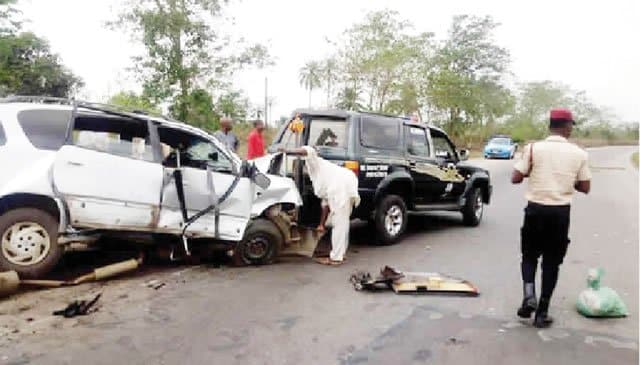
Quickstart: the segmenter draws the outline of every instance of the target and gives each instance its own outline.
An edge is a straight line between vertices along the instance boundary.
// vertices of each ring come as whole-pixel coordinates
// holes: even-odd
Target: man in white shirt
[[[559,266],[563,261],[570,241],[568,236],[570,217],[570,206],[574,190],[588,195],[590,188],[591,174],[588,165],[588,153],[572,143],[568,142],[574,123],[571,111],[564,109],[555,109],[550,111],[550,135],[544,140],[527,145],[524,149],[522,159],[515,164],[511,183],[518,184],[528,177],[528,184],[525,196],[528,201],[521,230],[522,272],[524,299],[517,313],[521,318],[529,318],[535,310],[534,326],[540,328],[549,326],[553,320],[548,314],[549,303],[558,278]],[[535,275],[540,255],[542,258],[542,282],[540,301],[537,301],[535,291]]]

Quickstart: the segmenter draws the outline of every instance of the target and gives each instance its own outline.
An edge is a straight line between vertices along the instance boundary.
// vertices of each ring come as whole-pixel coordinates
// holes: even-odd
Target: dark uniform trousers
[[[542,257],[542,279],[541,298],[550,299],[558,279],[559,267],[562,263],[570,241],[568,235],[570,220],[570,205],[558,206],[545,205],[529,202],[525,210],[524,222],[521,231],[521,241],[522,261],[521,266],[523,283],[534,283],[539,258]]]

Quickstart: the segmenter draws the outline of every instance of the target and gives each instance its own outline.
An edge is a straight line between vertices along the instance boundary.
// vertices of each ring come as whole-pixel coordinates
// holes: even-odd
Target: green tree
[[[336,59],[332,57],[327,59],[323,63],[323,81],[326,87],[327,91],[327,107],[331,107],[332,103],[331,101],[332,97],[332,86],[334,86],[337,80],[338,66]]]
[[[299,71],[299,77],[300,85],[304,87],[309,93],[309,107],[311,107],[312,99],[312,91],[317,88],[321,86],[322,78],[322,66],[320,62],[316,61],[310,61],[305,64]]]
[[[49,45],[45,40],[29,32],[21,32],[20,12],[13,5],[17,2],[13,0],[0,0],[0,95],[4,96],[10,94],[35,95],[42,95],[58,97],[67,97],[71,95],[82,86],[82,81],[64,66],[57,55],[51,52]]]
[[[22,13],[13,6],[17,3],[17,0],[0,0],[0,34],[14,33],[18,31],[21,27],[22,21],[17,17]]]
[[[358,23],[344,32],[345,39],[340,52],[344,73],[343,83],[351,85],[351,89],[359,89],[361,85],[368,100],[368,109],[382,112],[387,109],[387,103],[393,99],[401,99],[399,93],[407,91],[407,86],[416,74],[417,66],[425,63],[431,47],[432,33],[423,33],[416,35],[409,34],[412,25],[404,19],[400,19],[397,12],[388,10],[368,13],[363,22]]]
[[[436,108],[446,112],[445,126],[454,134],[461,133],[464,128],[464,123],[483,122],[484,118],[494,119],[508,113],[508,108],[495,107],[502,105],[486,99],[482,94],[505,95],[507,89],[502,86],[501,80],[509,63],[509,55],[507,50],[495,44],[492,38],[492,32],[499,25],[489,16],[481,17],[461,15],[454,17],[448,36],[436,53],[432,67],[429,71],[426,93],[430,103]],[[486,115],[488,110],[491,110],[490,116]]]
[[[82,80],[76,76],[63,65],[57,55],[52,53],[46,41],[29,32],[19,34],[7,33],[0,35],[0,93],[4,95],[12,94],[29,95],[42,95],[58,97],[68,97],[74,94],[83,84]]]
[[[122,91],[110,97],[107,103],[125,108],[131,110],[136,110],[155,113],[159,115],[160,111],[159,108],[147,97],[143,95],[139,95],[133,92]]]
[[[360,93],[359,91],[351,87],[346,86],[338,94],[336,105],[337,108],[341,109],[357,111],[365,109],[361,102]]]
[[[226,92],[220,96],[217,100],[215,108],[216,115],[220,118],[226,115],[236,121],[244,121],[247,119],[250,107],[248,98],[241,92],[236,90],[232,90]]]
[[[240,53],[232,51],[242,44],[242,40],[233,40],[228,36],[214,29],[212,22],[221,20],[222,5],[228,2],[224,0],[130,0],[116,21],[110,24],[117,29],[124,29],[130,32],[144,45],[145,51],[144,55],[134,58],[137,73],[143,82],[144,92],[156,102],[169,102],[173,105],[171,109],[174,116],[181,120],[187,120],[190,104],[204,96],[201,91],[205,89],[223,89],[234,71],[246,65],[255,65],[261,67],[270,62],[265,47],[258,45],[247,46]]]

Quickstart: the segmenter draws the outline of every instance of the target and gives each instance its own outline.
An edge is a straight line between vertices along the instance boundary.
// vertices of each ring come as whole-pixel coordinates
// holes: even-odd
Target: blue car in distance
[[[516,151],[517,151],[517,145],[510,136],[501,135],[497,135],[492,137],[488,142],[484,148],[484,158],[488,159],[490,158],[494,158],[513,159]]]

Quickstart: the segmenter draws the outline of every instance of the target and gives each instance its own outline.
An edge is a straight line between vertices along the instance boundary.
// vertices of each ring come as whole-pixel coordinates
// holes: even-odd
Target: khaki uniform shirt
[[[526,146],[523,151],[522,159],[515,164],[515,169],[528,176],[528,186],[525,196],[528,201],[540,204],[554,206],[571,204],[575,183],[579,181],[586,181],[591,180],[591,173],[589,169],[587,152],[560,136],[553,135],[543,140]]]

